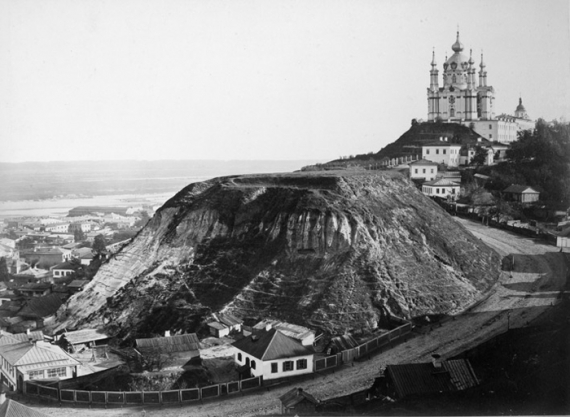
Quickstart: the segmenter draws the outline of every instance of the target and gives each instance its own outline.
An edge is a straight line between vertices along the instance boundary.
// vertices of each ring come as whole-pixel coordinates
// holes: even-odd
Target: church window
[[[489,125],[489,129],[492,129],[492,125],[490,123]]]
[[[450,110],[450,116],[453,117],[455,116],[455,110],[456,109],[452,108]]]
[[[456,75],[453,75],[452,78],[452,82],[455,83],[456,83]]]

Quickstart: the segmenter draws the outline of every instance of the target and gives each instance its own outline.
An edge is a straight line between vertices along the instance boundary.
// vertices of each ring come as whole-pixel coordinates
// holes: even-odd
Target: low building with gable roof
[[[299,341],[285,335],[280,331],[274,328],[268,331],[256,333],[235,342],[232,345],[236,348],[235,361],[240,368],[240,373],[249,372],[253,377],[261,376],[266,380],[312,373],[314,369],[314,350],[302,345]]]
[[[77,376],[77,367],[81,364],[65,352],[60,347],[41,341],[32,341],[28,341],[0,346],[1,375],[2,381],[8,385],[12,391],[15,387],[20,391],[24,391],[24,381],[39,379],[67,379]]]
[[[511,185],[504,190],[503,193],[507,200],[515,201],[519,202],[523,204],[529,204],[535,202],[539,200],[540,192],[529,186],[523,185]]]
[[[447,179],[438,179],[438,180],[427,182],[422,185],[422,193],[427,196],[431,197],[446,198],[450,197],[453,200],[457,199],[459,195],[460,191],[460,186],[457,182]]]
[[[438,163],[425,159],[419,159],[408,164],[410,168],[409,173],[410,179],[422,179],[426,181],[431,181],[436,179],[438,172]]]

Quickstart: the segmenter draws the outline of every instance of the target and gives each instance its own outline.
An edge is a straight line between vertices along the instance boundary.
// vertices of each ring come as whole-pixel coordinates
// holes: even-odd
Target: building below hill
[[[463,54],[464,47],[459,38],[459,31],[455,42],[452,46],[453,54],[448,59],[446,55],[443,67],[443,86],[439,85],[439,73],[434,51],[432,57],[430,76],[430,86],[427,90],[428,108],[428,120],[434,122],[438,120],[462,124],[471,128],[486,139],[505,143],[509,143],[517,140],[517,133],[522,130],[534,128],[534,122],[529,118],[521,98],[513,116],[502,114],[496,118],[493,105],[495,97],[495,89],[487,84],[487,72],[482,53],[478,75],[478,85],[476,78],[476,68],[471,49],[468,57]]]

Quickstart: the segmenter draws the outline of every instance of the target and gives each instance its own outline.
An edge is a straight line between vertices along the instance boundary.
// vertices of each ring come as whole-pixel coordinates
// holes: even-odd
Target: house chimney
[[[441,369],[442,365],[441,360],[441,355],[437,354],[433,354],[432,357],[432,363],[434,368],[437,369]]]
[[[164,336],[165,337],[171,337],[170,330],[166,330]]]

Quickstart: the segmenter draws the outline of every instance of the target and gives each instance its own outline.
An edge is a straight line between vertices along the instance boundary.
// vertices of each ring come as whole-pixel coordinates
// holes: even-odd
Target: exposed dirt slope
[[[274,316],[334,333],[357,328],[375,328],[386,316],[410,317],[459,311],[483,296],[498,278],[500,257],[403,178],[396,174],[361,172],[320,172],[226,177],[188,186],[165,204],[134,240],[101,269],[85,290],[72,298],[58,313],[59,328],[106,325],[107,329],[125,335],[157,333],[167,329],[192,331],[205,312],[226,309],[242,317]]]

